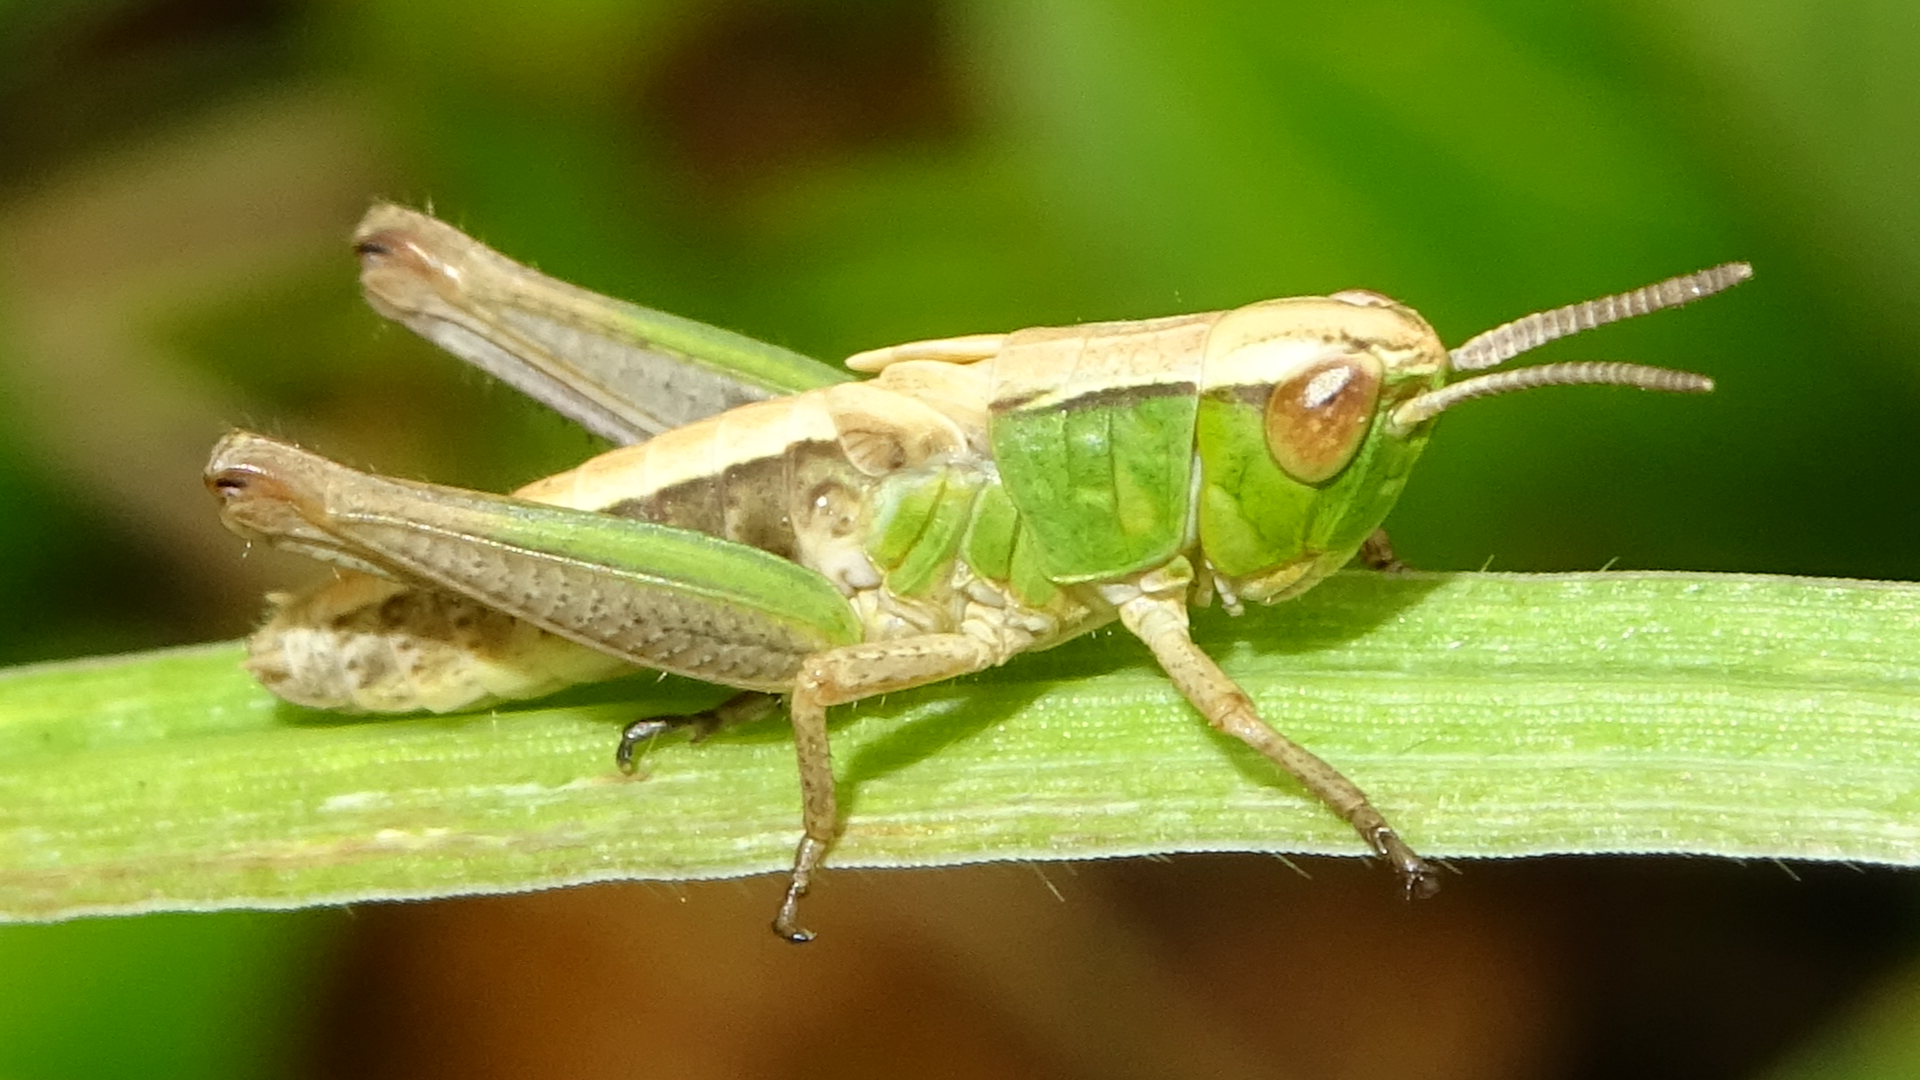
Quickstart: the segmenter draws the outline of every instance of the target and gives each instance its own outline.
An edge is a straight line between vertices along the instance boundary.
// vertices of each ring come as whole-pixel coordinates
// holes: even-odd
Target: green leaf
[[[1645,852],[1917,864],[1920,853],[1920,587],[1903,584],[1701,574],[1446,575],[1344,573],[1298,600],[1236,618],[1200,612],[1195,635],[1249,690],[1270,720],[1355,778],[1423,853],[1447,858]],[[528,889],[610,878],[699,879],[784,869],[798,833],[798,783],[783,725],[767,722],[695,744],[665,738],[645,756],[642,777],[623,777],[611,754],[622,725],[640,716],[697,708],[715,699],[714,688],[642,677],[529,707],[450,717],[368,721],[280,705],[240,672],[238,644],[17,669],[0,677],[0,912],[11,920],[185,908],[268,907]],[[833,732],[846,821],[832,866],[906,866],[1221,850],[1358,854],[1361,845],[1345,826],[1244,747],[1209,732],[1127,636],[1106,631],[972,679],[929,687],[837,713]]]

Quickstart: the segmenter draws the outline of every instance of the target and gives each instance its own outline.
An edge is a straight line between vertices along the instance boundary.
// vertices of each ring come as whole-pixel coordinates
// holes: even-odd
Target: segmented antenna
[[[1542,386],[1603,384],[1625,386],[1652,391],[1687,393],[1709,393],[1714,387],[1712,379],[1694,373],[1622,362],[1568,362],[1541,365],[1476,376],[1419,395],[1404,402],[1392,414],[1392,423],[1404,431],[1463,401]]]
[[[1459,371],[1488,368],[1551,341],[1595,327],[1679,305],[1722,291],[1751,277],[1751,265],[1735,261],[1624,293],[1535,313],[1494,328],[1472,338],[1450,352],[1452,369]]]

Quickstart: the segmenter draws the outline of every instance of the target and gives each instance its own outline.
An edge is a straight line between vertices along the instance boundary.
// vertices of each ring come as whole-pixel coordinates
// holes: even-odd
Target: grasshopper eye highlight
[[[1264,424],[1267,447],[1276,464],[1292,478],[1307,484],[1319,484],[1338,474],[1353,458],[1371,426],[1381,388],[1382,373],[1378,362],[1367,356],[1350,356],[1318,363],[1274,387],[1265,411]]]

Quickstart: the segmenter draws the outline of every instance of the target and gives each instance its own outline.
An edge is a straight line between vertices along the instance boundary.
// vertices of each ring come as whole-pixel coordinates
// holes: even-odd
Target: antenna
[[[1449,353],[1454,371],[1468,371],[1491,367],[1548,342],[1609,323],[1684,304],[1724,290],[1753,276],[1750,264],[1734,262],[1666,280],[1636,290],[1528,315],[1473,337]],[[1474,376],[1409,398],[1392,411],[1390,424],[1403,432],[1464,401],[1538,387],[1561,385],[1618,385],[1659,392],[1702,393],[1713,390],[1712,379],[1692,373],[1623,362],[1566,362]]]
[[[1538,387],[1564,385],[1618,385],[1653,391],[1684,393],[1709,393],[1715,386],[1710,378],[1688,372],[1623,362],[1567,362],[1536,366],[1476,376],[1409,399],[1394,410],[1390,419],[1395,427],[1404,430],[1433,417],[1448,408],[1468,400]]]
[[[1628,292],[1531,314],[1479,334],[1450,352],[1452,368],[1458,372],[1491,367],[1554,340],[1606,324],[1680,305],[1720,292],[1752,277],[1752,267],[1745,262],[1731,262],[1691,274],[1675,277]]]

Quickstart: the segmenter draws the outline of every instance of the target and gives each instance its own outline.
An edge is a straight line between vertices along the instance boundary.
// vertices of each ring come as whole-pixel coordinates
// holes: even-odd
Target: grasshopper
[[[1391,560],[1379,529],[1442,412],[1467,400],[1540,386],[1599,383],[1681,393],[1711,390],[1704,376],[1625,363],[1557,363],[1459,378],[1567,334],[1711,295],[1751,276],[1734,262],[1618,295],[1529,315],[1448,349],[1417,312],[1369,290],[1270,300],[1227,311],[920,341],[861,353],[845,362],[864,382],[764,344],[589,293],[537,274],[424,214],[377,205],[355,235],[371,305],[624,446],[503,497],[360,473],[278,440],[236,430],[216,445],[205,478],[232,530],[353,571],[278,608],[251,643],[250,669],[275,693],[301,704],[366,711],[465,708],[649,667],[725,685],[743,693],[698,722],[709,728],[757,714],[782,697],[792,722],[802,790],[802,833],[773,929],[791,942],[810,940],[797,909],[837,832],[837,811],[825,716],[829,707],[986,669],[1116,621],[1141,640],[1185,698],[1213,727],[1245,741],[1321,799],[1398,871],[1410,896],[1431,895],[1438,877],[1351,780],[1264,721],[1249,698],[1188,636],[1189,605],[1272,603],[1296,596],[1358,555],[1375,565]],[[620,765],[667,723],[649,719],[628,727],[616,753]]]

